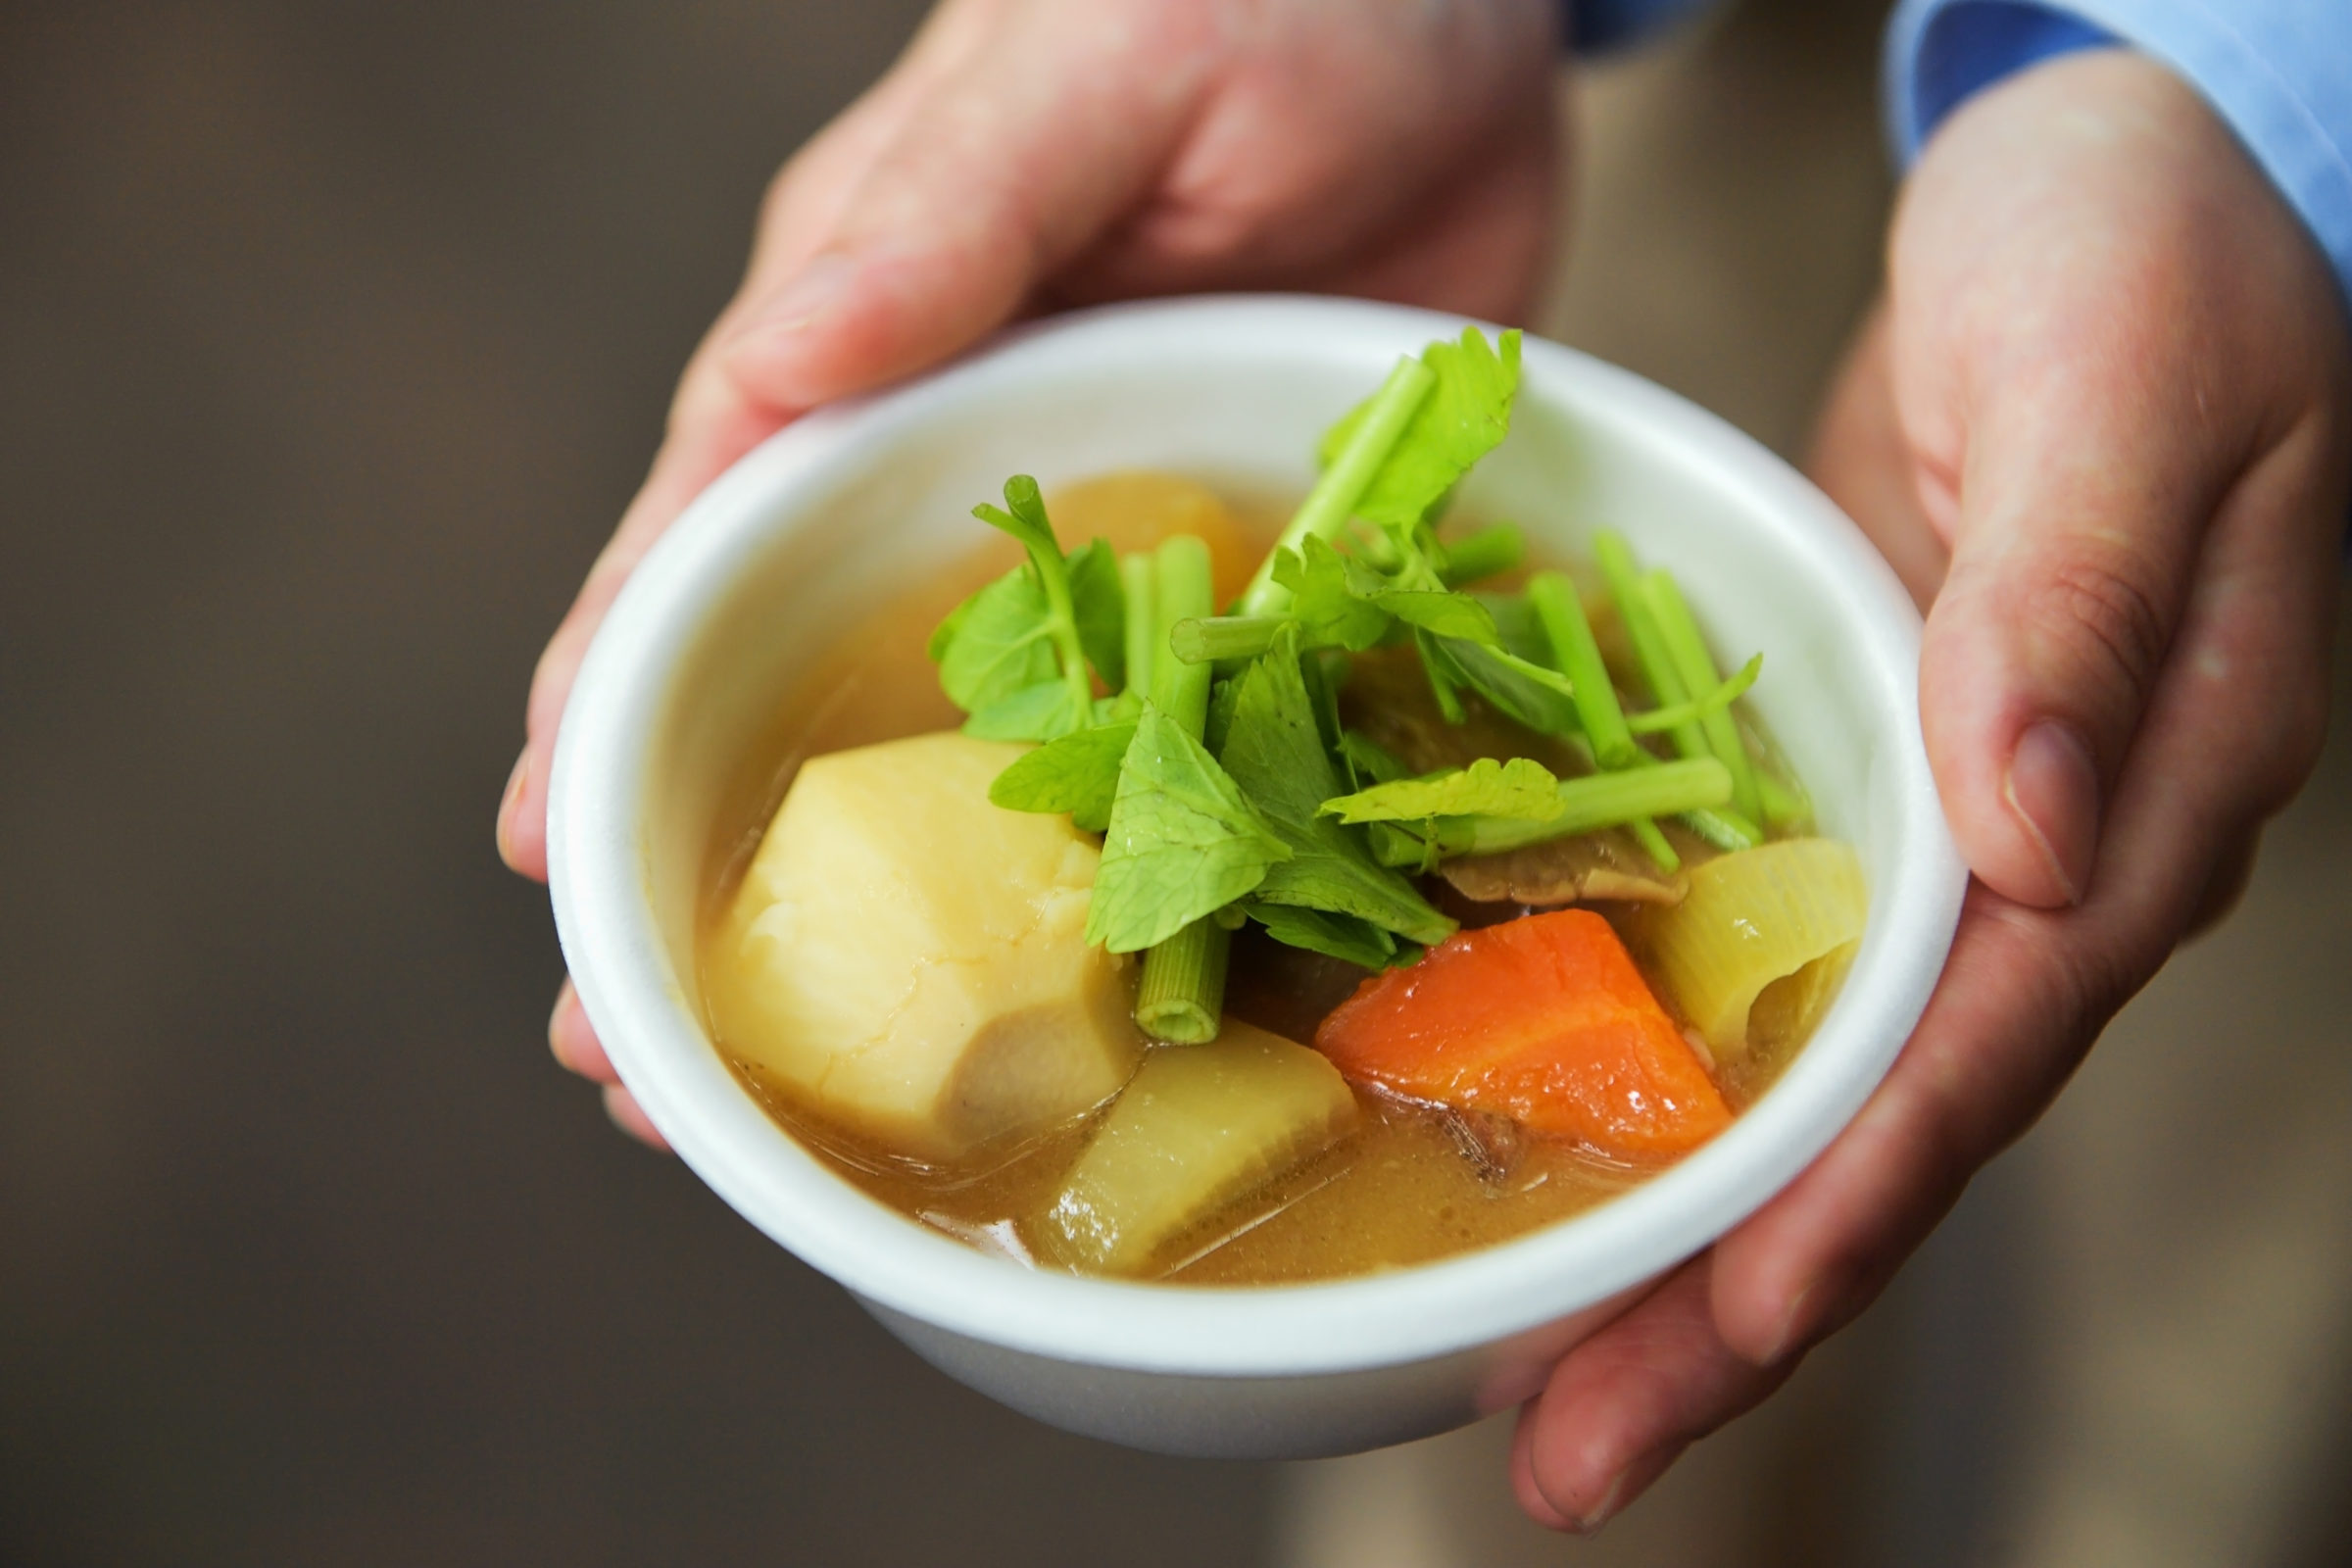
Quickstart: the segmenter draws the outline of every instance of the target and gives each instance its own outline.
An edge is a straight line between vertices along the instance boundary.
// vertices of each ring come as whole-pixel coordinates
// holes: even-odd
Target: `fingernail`
[[[1777,1365],[1788,1353],[1795,1340],[1805,1308],[1818,1287],[1818,1281],[1796,1292],[1789,1301],[1759,1363],[1767,1367]]]
[[[529,774],[529,753],[526,747],[514,764],[503,793],[496,823],[496,843],[502,859],[511,865],[514,858],[510,838],[512,822],[525,789]]]
[[[1599,1499],[1589,1511],[1568,1517],[1569,1528],[1578,1535],[1591,1535],[1596,1533],[1615,1516],[1622,1506],[1629,1482],[1637,1465],[1630,1464],[1617,1474]]]
[[[567,980],[560,989],[548,1019],[547,1034],[550,1050],[564,1066],[570,1066],[559,1037],[559,1026],[572,995],[570,984]]]
[[[2101,808],[2097,771],[2089,750],[2074,729],[2055,721],[2041,721],[2026,731],[2011,759],[2004,791],[2008,803],[2034,840],[2070,906],[2082,904],[2095,859]]]
[[[834,251],[813,257],[781,288],[760,303],[736,336],[738,342],[755,337],[766,338],[799,332],[833,306],[845,292],[858,268],[850,257]]]

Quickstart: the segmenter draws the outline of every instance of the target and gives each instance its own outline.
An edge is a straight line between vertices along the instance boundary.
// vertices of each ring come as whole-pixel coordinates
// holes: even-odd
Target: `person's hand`
[[[1441,6],[1358,6],[1328,0],[946,0],[891,73],[789,163],[768,192],[746,279],[686,367],[652,471],[540,661],[527,704],[527,742],[499,808],[497,843],[509,866],[544,880],[546,789],[559,718],[587,643],[632,567],[689,501],[748,449],[806,410],[936,364],[1020,315],[1065,303],[1189,290],[1266,288],[1356,293],[1511,322],[1530,310],[1554,223],[1556,7],[1548,0],[1463,0]],[[652,1144],[660,1139],[617,1082],[568,984],[550,1022],[551,1046],[568,1067],[603,1083],[615,1120]]]
[[[2045,1107],[2107,1020],[2190,931],[2234,900],[2261,825],[2308,776],[2324,733],[2330,639],[2352,473],[2352,344],[2340,292],[2313,241],[2230,133],[2182,82],[2140,56],[2104,50],[2044,64],[1971,100],[1937,131],[1911,178],[1892,234],[1889,299],[1864,333],[1816,436],[1815,474],[1869,530],[1929,612],[1920,682],[1927,744],[1948,817],[1975,877],[1946,972],[1912,1041],[1858,1120],[1787,1192],[1566,1358],[1522,1417],[1512,1467],[1523,1506],[1554,1527],[1594,1527],[1638,1494],[1690,1443],[1754,1404],[1784,1379],[1806,1348],[1859,1313],[1986,1161]]]

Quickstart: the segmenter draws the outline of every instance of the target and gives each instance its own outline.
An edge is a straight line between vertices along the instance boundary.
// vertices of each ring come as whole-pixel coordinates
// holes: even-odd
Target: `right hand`
[[[498,844],[508,865],[536,881],[546,879],[546,787],[560,714],[591,636],[630,570],[689,501],[750,448],[805,411],[938,364],[1018,316],[1071,303],[1195,290],[1257,288],[1355,293],[1508,322],[1526,316],[1543,274],[1555,211],[1557,7],[1549,0],[1457,0],[1446,5],[1367,6],[1322,0],[946,0],[890,73],[787,164],[764,200],[747,277],[687,365],[653,469],[540,660],[529,696],[525,744],[499,810]],[[614,1120],[651,1144],[661,1139],[626,1096],[567,983],[550,1024],[558,1060],[602,1084]]]

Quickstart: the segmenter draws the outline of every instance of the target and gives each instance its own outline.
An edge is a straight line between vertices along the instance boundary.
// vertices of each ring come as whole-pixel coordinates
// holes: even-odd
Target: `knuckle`
[[[2144,702],[2170,642],[2170,617],[2142,582],[2146,574],[2121,559],[2077,556],[2058,562],[2035,590],[2030,592],[2023,607],[2036,636],[2056,642],[2068,659],[2086,666],[2078,673],[2125,691],[2135,705]]]

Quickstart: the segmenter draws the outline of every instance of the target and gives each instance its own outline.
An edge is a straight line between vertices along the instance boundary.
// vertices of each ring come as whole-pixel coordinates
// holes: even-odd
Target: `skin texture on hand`
[[[1909,181],[1891,238],[1889,295],[1869,323],[1824,414],[1812,462],[1817,479],[1861,522],[1929,612],[1920,678],[1926,740],[1948,816],[1975,875],[1947,969],[1911,1043],[1858,1120],[1786,1193],[1565,1359],[1521,1421],[1512,1469],[1523,1506],[1556,1528],[1594,1528],[1636,1495],[1690,1442],[1754,1404],[1786,1378],[1804,1349],[1859,1313],[1986,1162],[2045,1108],[2106,1022],[2188,933],[2225,910],[2243,882],[2257,832],[2310,773],[2325,727],[2327,663],[2352,481],[2352,342],[2339,290],[2310,237],[2227,130],[2183,83],[2142,57],[2104,50],[2040,65],[1970,101],[1938,131]]]
[[[1061,305],[1189,290],[1288,289],[1362,294],[1513,323],[1530,312],[1555,227],[1557,7],[1548,0],[1437,0],[1366,7],[1342,0],[946,0],[887,75],[788,163],[767,193],[745,281],[687,365],[651,472],[539,662],[527,704],[525,744],[501,802],[496,836],[505,862],[537,881],[546,879],[546,788],[561,711],[593,632],[634,565],[691,499],[753,446],[808,409],[933,366],[1016,318]],[[550,1044],[563,1064],[605,1085],[614,1120],[651,1144],[660,1140],[627,1098],[567,985],[551,1019]]]

